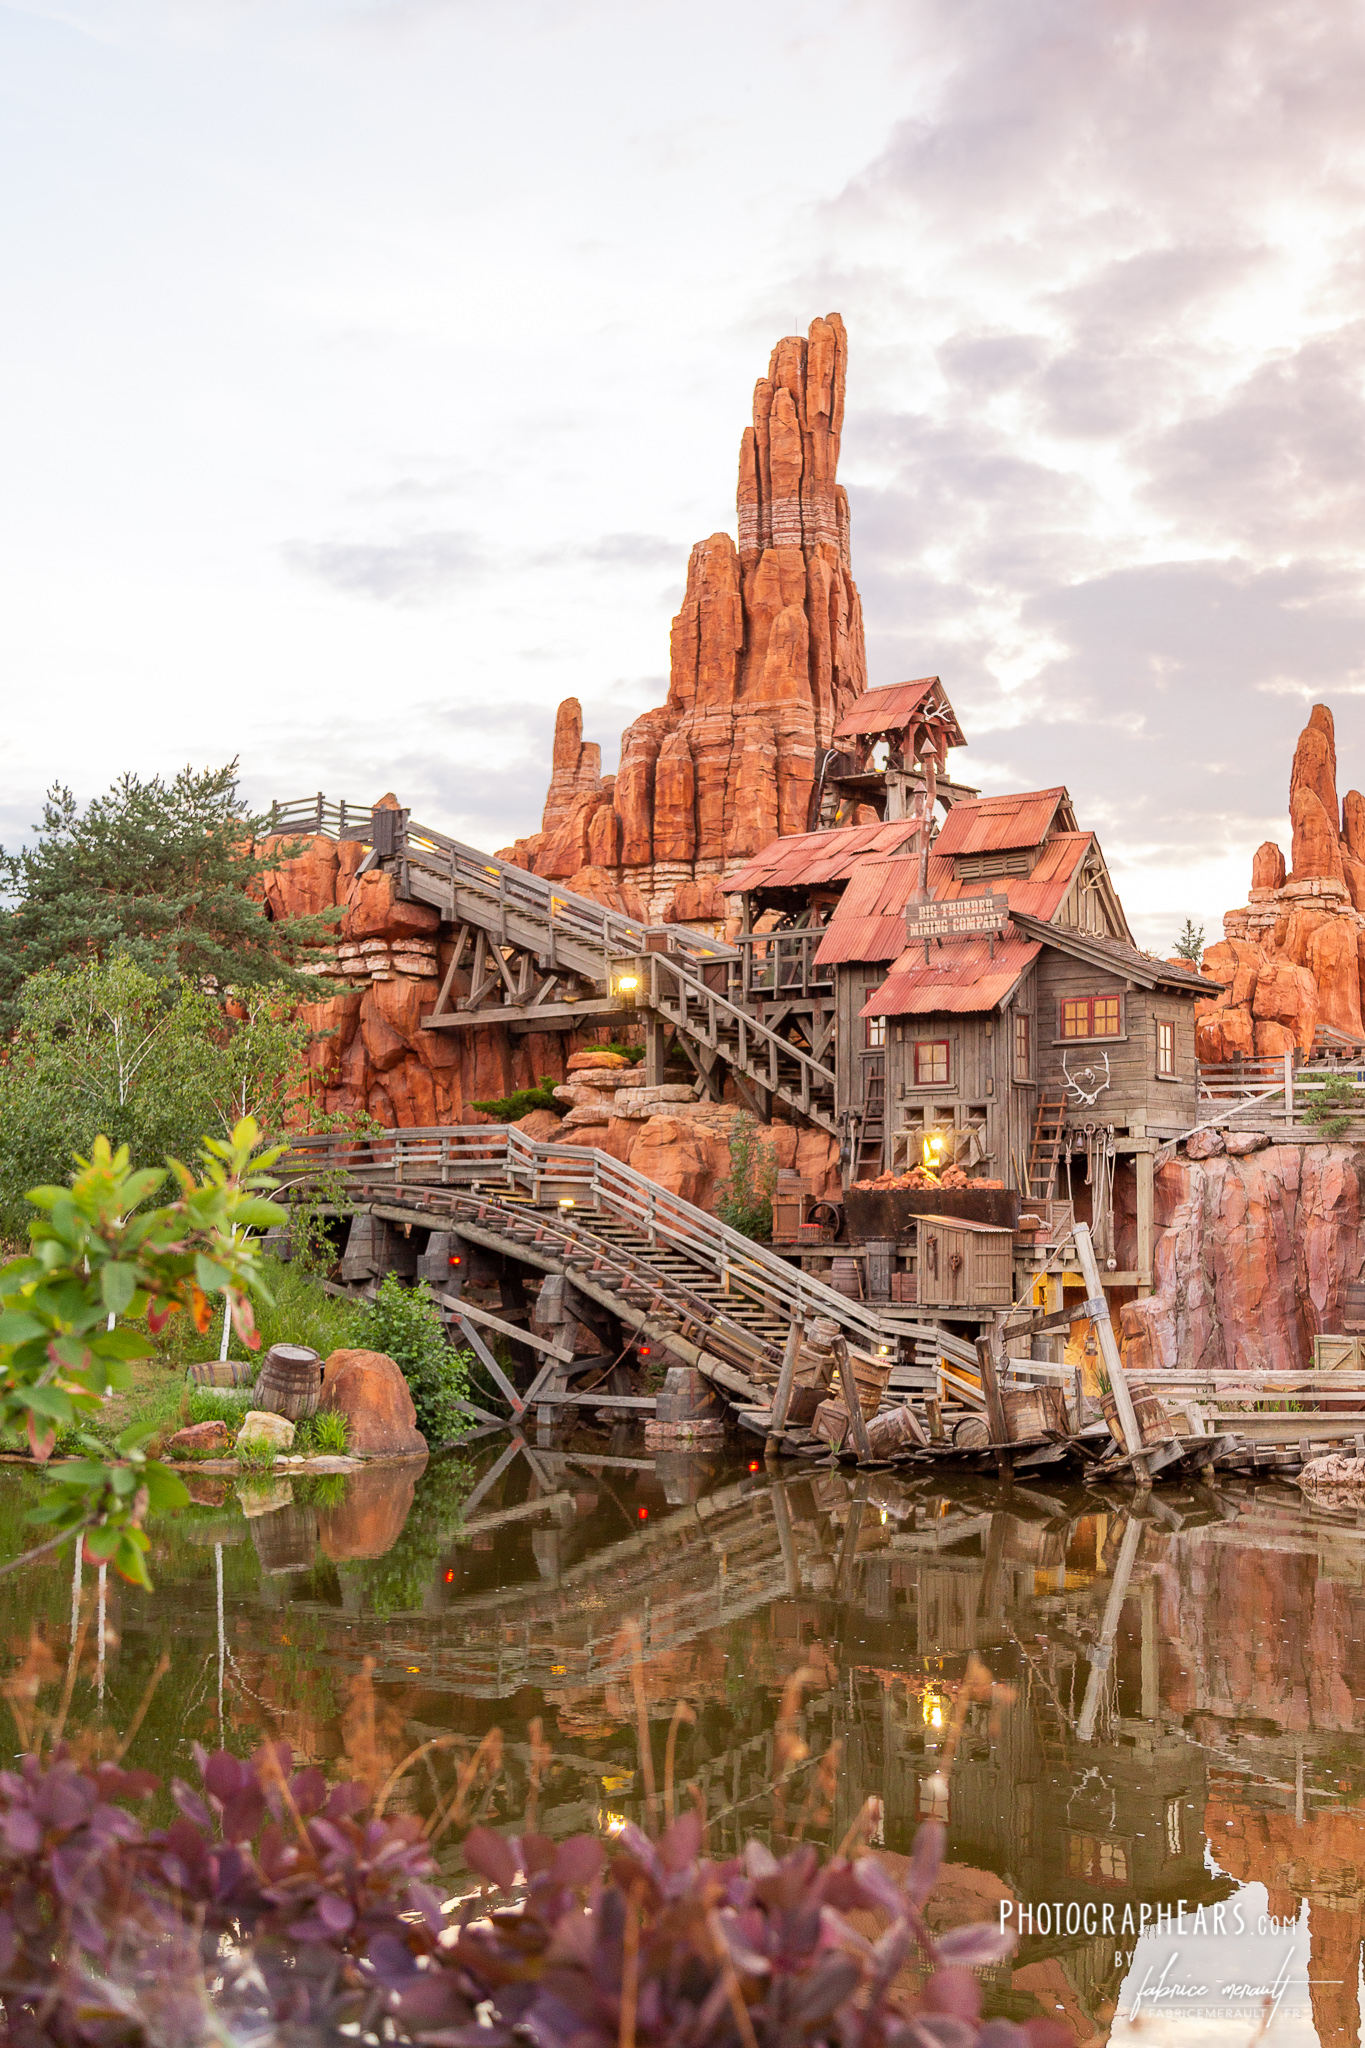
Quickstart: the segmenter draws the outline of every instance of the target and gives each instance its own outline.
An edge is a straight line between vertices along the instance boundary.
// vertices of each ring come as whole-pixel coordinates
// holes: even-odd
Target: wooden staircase
[[[1052,1198],[1056,1188],[1063,1133],[1065,1128],[1065,1096],[1042,1093],[1039,1098],[1027,1169],[1027,1186],[1023,1192],[1031,1199],[1045,1201]]]
[[[710,983],[740,956],[724,942],[682,926],[650,927],[412,820],[406,811],[375,811],[371,820],[360,806],[328,803],[320,797],[271,806],[271,832],[328,832],[372,845],[371,860],[392,873],[400,896],[436,907],[444,919],[485,933],[493,949],[516,948],[551,969],[562,969],[595,991],[608,1007],[623,964],[630,963],[635,1004],[650,1008],[672,1025],[697,1070],[699,1087],[719,1098],[724,1067],[764,1121],[777,1100],[836,1136],[834,1071],[808,1049],[763,1024],[756,1014]],[[534,1007],[520,1011],[512,1001],[501,1020],[495,1009],[486,1021],[534,1020]]]

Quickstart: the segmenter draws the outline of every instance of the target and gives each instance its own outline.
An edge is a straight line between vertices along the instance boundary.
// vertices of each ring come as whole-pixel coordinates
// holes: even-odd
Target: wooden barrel
[[[317,1544],[317,1523],[315,1509],[310,1505],[295,1504],[252,1519],[248,1525],[263,1573],[272,1576],[310,1569],[314,1561]]]
[[[225,1360],[193,1363],[187,1370],[187,1381],[197,1386],[233,1389],[253,1386],[259,1368],[256,1361]]]
[[[862,1300],[862,1287],[859,1263],[855,1258],[840,1255],[831,1260],[829,1285],[835,1291],[852,1300]]]
[[[321,1390],[322,1368],[318,1353],[306,1347],[276,1343],[267,1354],[256,1387],[257,1408],[276,1413],[292,1421],[312,1416],[317,1410]]]

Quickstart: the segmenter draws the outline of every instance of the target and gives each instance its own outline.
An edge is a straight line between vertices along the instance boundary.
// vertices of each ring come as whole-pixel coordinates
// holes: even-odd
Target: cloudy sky
[[[837,308],[852,351],[843,461],[874,683],[940,672],[971,737],[957,771],[989,789],[1064,780],[1103,840],[1139,932],[1152,943],[1243,900],[1253,846],[1283,828],[1289,751],[1311,701],[1336,710],[1344,783],[1365,783],[1365,381],[1365,14],[1355,0],[1318,8],[1269,0],[425,0],[0,0],[0,161],[6,285],[0,631],[6,709],[0,833],[12,845],[58,776],[86,797],[118,773],[240,757],[251,796],[398,792],[420,817],[492,846],[537,823],[555,703],[576,693],[610,763],[622,724],[660,698],[689,543],[732,522],[736,444],[772,341]]]

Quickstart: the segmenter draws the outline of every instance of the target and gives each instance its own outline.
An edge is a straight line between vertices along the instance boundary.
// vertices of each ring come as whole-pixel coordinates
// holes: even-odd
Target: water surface
[[[1365,1519],[1314,1512],[1283,1483],[1158,1494],[1137,1516],[1116,1497],[779,1467],[676,1454],[647,1461],[627,1430],[560,1449],[483,1446],[415,1473],[370,1469],[351,1482],[195,1482],[196,1507],[155,1527],[151,1597],[61,1561],[4,1581],[3,1684],[16,1751],[68,1701],[65,1733],[82,1748],[112,1752],[135,1724],[128,1762],[193,1778],[192,1743],[246,1751],[268,1731],[332,1774],[383,1777],[418,1745],[435,1743],[399,1783],[394,1802],[431,1814],[484,1743],[475,1796],[483,1818],[512,1827],[531,1805],[551,1835],[651,1816],[639,1737],[642,1714],[661,1807],[673,1728],[675,1785],[699,1788],[717,1850],[756,1835],[839,1843],[872,1796],[874,1842],[902,1854],[927,1811],[948,1819],[950,1868],[938,1905],[950,1920],[1033,1907],[1018,1957],[989,1983],[992,2010],[1065,2018],[1077,2042],[1132,2033],[1136,1997],[1144,2036],[1246,2044],[1259,2013],[1256,1983],[1280,1982],[1270,2039],[1355,2043],[1365,1891]],[[38,1482],[0,1468],[0,1546],[12,1553]],[[946,1780],[943,1747],[971,1656],[1005,1689],[970,1705]],[[795,1672],[807,1762],[785,1772],[777,1718]],[[441,1840],[444,1868],[458,1879],[458,1829]]]

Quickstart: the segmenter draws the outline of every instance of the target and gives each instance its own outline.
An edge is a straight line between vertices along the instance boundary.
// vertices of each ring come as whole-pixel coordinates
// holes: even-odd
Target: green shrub
[[[1348,1078],[1342,1076],[1329,1076],[1301,1114],[1304,1122],[1318,1126],[1323,1140],[1331,1142],[1344,1135],[1365,1107],[1360,1093]]]
[[[349,1440],[349,1424],[347,1418],[337,1410],[319,1410],[310,1420],[311,1448],[317,1454],[341,1456],[347,1452]]]
[[[233,1331],[228,1358],[249,1361],[258,1368],[272,1345],[278,1342],[309,1346],[324,1360],[333,1350],[352,1347],[356,1305],[351,1299],[329,1294],[309,1272],[269,1256],[261,1258],[259,1270],[272,1299],[256,1298],[256,1327],[262,1339],[260,1352],[249,1354]],[[168,1365],[181,1367],[218,1358],[221,1336],[221,1313],[218,1309],[208,1332],[200,1336],[187,1314],[174,1315],[158,1338],[158,1354]]]
[[[771,1238],[773,1196],[776,1179],[776,1159],[771,1147],[761,1142],[756,1120],[747,1114],[740,1117],[731,1130],[728,1142],[731,1166],[730,1176],[717,1186],[715,1211],[719,1219],[731,1228],[757,1241]]]
[[[259,1438],[253,1438],[244,1443],[239,1441],[233,1450],[236,1460],[242,1472],[270,1472],[276,1463],[278,1453],[274,1446]]]
[[[504,1098],[474,1101],[472,1107],[500,1122],[511,1123],[537,1109],[547,1109],[556,1114],[563,1114],[563,1105],[557,1102],[553,1093],[555,1085],[552,1076],[544,1076],[538,1086],[515,1091]]]
[[[426,1283],[408,1289],[392,1273],[385,1277],[375,1299],[363,1307],[357,1316],[352,1345],[388,1354],[402,1369],[416,1410],[417,1426],[432,1447],[455,1441],[469,1428],[469,1420],[456,1405],[457,1398],[468,1398],[470,1353],[452,1347]]]

